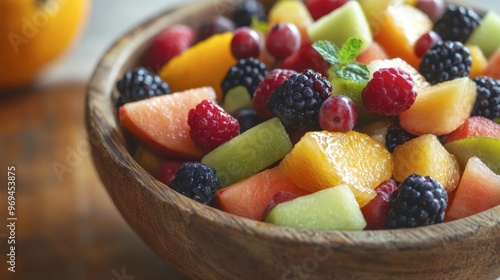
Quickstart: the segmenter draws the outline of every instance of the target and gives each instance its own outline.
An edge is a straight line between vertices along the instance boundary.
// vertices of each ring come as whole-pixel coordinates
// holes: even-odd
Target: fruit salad
[[[493,10],[480,15],[470,7],[447,4],[441,0],[300,0],[276,1],[267,12],[259,1],[244,0],[225,15],[218,15],[197,25],[176,24],[168,27],[152,40],[141,66],[128,72],[117,82],[115,102],[121,127],[126,135],[136,141],[131,153],[140,165],[169,188],[200,203],[235,215],[278,225],[316,230],[376,230],[421,227],[464,218],[500,205],[500,36],[500,15]]]

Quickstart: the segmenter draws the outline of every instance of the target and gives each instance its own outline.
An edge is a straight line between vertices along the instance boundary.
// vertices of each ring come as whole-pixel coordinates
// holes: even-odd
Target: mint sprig
[[[340,78],[357,82],[368,82],[370,79],[370,72],[366,65],[360,63],[354,60],[360,53],[363,41],[357,38],[349,38],[340,48],[330,41],[322,40],[315,42],[312,46],[323,58],[326,61],[331,64],[331,71]]]

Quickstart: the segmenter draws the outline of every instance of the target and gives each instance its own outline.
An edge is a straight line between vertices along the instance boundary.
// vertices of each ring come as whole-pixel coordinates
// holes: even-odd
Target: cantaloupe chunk
[[[191,138],[189,132],[190,128],[187,121],[189,110],[205,99],[216,100],[216,94],[213,88],[209,87],[203,87],[142,100],[135,102],[128,103],[120,107],[119,112],[119,117],[122,128],[144,144],[160,154],[177,158],[186,159],[199,159],[206,153],[198,147]]]
[[[385,50],[389,57],[393,58],[397,57],[401,58],[417,69],[421,59],[415,54],[414,47],[415,42],[424,34],[430,31],[432,27],[432,22],[428,16],[420,10],[413,6],[401,4],[403,5],[392,5],[387,8],[386,16],[381,17],[380,28],[374,38]]]

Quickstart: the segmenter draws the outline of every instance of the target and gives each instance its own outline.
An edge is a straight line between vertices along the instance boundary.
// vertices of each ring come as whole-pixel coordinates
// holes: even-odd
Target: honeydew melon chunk
[[[482,20],[480,24],[476,29],[471,35],[466,42],[467,45],[476,45],[480,47],[486,57],[490,57],[494,53],[496,49],[500,47],[500,15],[493,11],[488,11]]]
[[[366,222],[353,193],[347,185],[341,185],[329,188],[279,204],[272,210],[266,218],[266,222],[284,226],[308,229],[313,230],[344,230],[348,231],[363,230],[366,226]]]
[[[471,137],[449,142],[444,145],[445,149],[456,157],[461,167],[465,167],[469,159],[473,157],[477,157],[489,168],[498,175],[500,175],[500,139],[491,137]]]
[[[224,100],[222,106],[226,112],[231,114],[241,109],[252,109],[252,99],[245,86],[238,86],[229,90],[224,97]]]
[[[292,148],[292,144],[284,127],[278,118],[273,118],[262,123],[250,129],[226,142],[207,154],[202,158],[201,163],[208,165],[214,168],[221,181],[221,188],[225,187],[249,177],[263,170],[284,157]]]
[[[361,7],[357,1],[348,1],[347,3],[316,21],[308,27],[307,31],[311,42],[322,40],[328,40],[334,43],[338,46],[342,46],[350,37],[357,37],[363,41],[361,52],[367,49],[372,44],[373,39],[369,24]]]

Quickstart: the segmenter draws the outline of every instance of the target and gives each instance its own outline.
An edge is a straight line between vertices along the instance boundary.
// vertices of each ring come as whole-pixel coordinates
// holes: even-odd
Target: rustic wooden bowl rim
[[[167,17],[181,17],[187,15],[194,9],[202,9],[205,3],[197,3],[187,7],[181,7],[161,14],[145,22],[119,38],[103,55],[88,85],[86,105],[86,123],[92,148],[107,152],[96,156],[103,157],[111,157],[114,163],[110,168],[129,171],[129,179],[132,187],[142,187],[144,192],[148,192],[162,203],[177,204],[181,213],[186,216],[186,223],[191,219],[203,219],[228,229],[245,232],[271,241],[294,242],[301,242],[320,245],[336,243],[347,246],[376,249],[405,249],[430,247],[437,243],[441,243],[451,240],[456,240],[485,232],[498,231],[500,220],[500,206],[469,217],[454,221],[413,229],[352,231],[316,231],[283,227],[269,224],[240,217],[197,203],[168,188],[163,192],[164,186],[137,164],[125,147],[125,141],[119,130],[113,109],[111,97],[118,75],[131,54],[144,42],[144,36],[150,38],[160,30],[163,23]],[[103,130],[96,133],[98,127]]]

